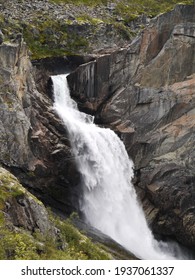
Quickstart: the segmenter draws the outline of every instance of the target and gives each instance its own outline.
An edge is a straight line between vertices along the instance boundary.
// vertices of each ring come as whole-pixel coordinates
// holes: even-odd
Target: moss
[[[38,260],[40,259],[45,260],[82,260],[93,259],[98,260],[105,259],[109,259],[112,257],[102,248],[92,243],[90,239],[82,234],[72,225],[70,220],[64,221],[54,218],[53,214],[50,214],[51,222],[59,229],[58,237],[54,236],[50,234],[44,236],[39,232],[31,233],[18,228],[16,229],[8,225],[2,212],[0,212],[0,259],[17,260],[27,260],[31,259]]]
[[[76,54],[81,49],[84,51],[86,51],[89,44],[87,39],[80,35],[76,33],[76,30],[71,32],[67,30],[67,26],[71,24],[66,22],[68,21],[60,22],[57,20],[52,20],[51,18],[45,17],[44,22],[34,19],[34,22],[30,24],[26,24],[23,31],[25,41],[26,41],[31,52],[32,53],[31,58],[36,59],[53,56],[61,56],[71,54]]]
[[[23,32],[25,41],[26,41],[29,48],[32,54],[30,58],[35,59],[53,56],[58,56],[66,54],[64,48],[60,47],[61,42],[65,39],[67,38],[67,34],[64,32],[60,31],[60,26],[57,21],[49,20],[51,19],[47,19],[43,22],[40,22],[35,20],[35,24],[30,24],[25,26]],[[55,35],[58,34],[58,36]]]
[[[8,231],[5,231],[3,236],[1,239],[1,246],[3,250],[2,250],[0,258],[4,260],[6,255],[6,259],[13,259],[22,260],[26,259],[27,260],[32,259],[36,259],[35,260],[40,258],[37,252],[37,247],[36,243],[31,236],[26,233],[18,232],[11,232],[7,230]]]
[[[97,245],[93,243],[90,239],[83,234],[72,224],[71,219],[68,219],[65,221],[60,220],[55,218],[54,221],[55,224],[60,230],[62,238],[64,238],[68,245],[68,251],[70,256],[74,259],[87,259],[100,260],[111,259],[111,255],[107,253],[107,252]]]
[[[97,25],[104,22],[102,19],[91,17],[91,16],[87,14],[83,14],[78,17],[76,17],[77,22],[80,24],[84,24],[89,23],[87,24]]]
[[[35,171],[29,171],[28,173],[27,171],[27,176],[31,178],[34,178],[36,176],[34,172]]]
[[[109,16],[98,18],[92,17],[87,11],[85,14],[81,14],[76,17],[76,23],[68,19],[63,21],[56,19],[52,19],[47,16],[44,17],[37,15],[34,19],[31,24],[27,24],[24,30],[24,37],[32,53],[32,59],[54,56],[59,56],[90,52],[91,41],[96,34],[94,28],[98,26],[101,23],[112,24],[117,33],[125,40],[130,40],[134,35],[128,26],[129,22],[136,19],[139,15],[144,14],[148,16],[153,17],[160,13],[165,12],[173,8],[178,1],[174,0],[165,0],[161,1],[151,0],[124,0],[120,1],[112,0],[116,5],[113,11]],[[109,1],[97,0],[93,1],[85,0],[78,0],[74,1],[66,0],[52,0],[53,2],[66,4],[69,3],[76,5],[96,6],[97,5],[107,5]],[[88,25],[89,31],[86,37],[86,30],[84,31],[78,32],[79,28],[74,24],[81,25]],[[193,0],[187,0],[182,3],[193,4]],[[121,17],[122,22],[117,22],[117,17]]]
[[[71,0],[51,0],[49,1],[55,3],[60,4],[58,3],[70,4],[74,3],[74,5],[81,5],[94,6],[102,4],[105,5],[109,2],[106,0],[92,0],[94,1],[88,0],[74,0],[74,2]]]
[[[16,179],[16,178],[11,176],[10,173],[5,173],[5,174],[0,171],[0,210],[3,210],[5,206],[6,201],[10,198],[13,197],[21,197],[25,194],[25,190],[19,183]]]
[[[123,23],[116,22],[113,24],[118,33],[120,34],[123,39],[127,40],[131,39],[133,34],[132,33],[130,29],[131,28],[126,27]]]
[[[0,260],[19,259],[39,259],[39,255],[37,250],[37,246],[35,241],[31,235],[27,232],[22,231],[18,230],[14,230],[11,224],[10,225],[8,221],[6,221],[4,213],[0,210]],[[4,198],[5,200],[5,195]]]
[[[116,3],[119,8],[121,13],[121,7],[124,13],[125,10],[132,9],[135,12],[140,14],[146,12],[146,13],[150,12],[151,14],[156,15],[161,12],[165,12],[169,9],[172,9],[174,5],[178,3],[187,4],[194,4],[194,0],[185,0],[181,1],[175,0],[164,0],[160,1],[156,0],[122,0],[120,1],[116,0],[112,0],[112,3]],[[50,0],[50,2],[61,4],[59,3],[65,4],[84,5],[89,6],[106,5],[111,1],[105,0],[92,0],[94,1],[88,0],[73,0],[75,1],[69,0]]]
[[[136,257],[128,251],[118,245],[119,244],[107,242],[106,244],[106,242],[103,244],[98,244],[100,248],[104,249],[102,250],[109,252],[107,253],[111,253],[114,259],[127,260],[135,260],[138,258]]]
[[[108,259],[111,257],[104,250],[91,242],[91,240],[84,235],[72,224],[71,220],[75,215],[65,221],[54,216],[50,210],[49,212],[50,222],[52,223],[53,227],[58,228],[58,235],[55,235],[51,232],[45,235],[38,231],[33,233],[23,229],[24,228],[15,228],[9,221],[3,211],[6,211],[6,202],[11,203],[13,197],[22,197],[27,196],[33,198],[37,203],[42,204],[39,200],[23,188],[16,178],[11,173],[0,167],[0,259],[43,259]]]
[[[0,167],[0,210],[2,210],[4,206],[6,201],[10,198],[13,197],[17,198],[18,197],[22,197],[25,195],[27,195],[33,199],[37,203],[42,205],[42,202],[35,197],[35,196],[28,192],[26,190],[19,182],[16,177],[11,174],[11,173]]]
[[[13,197],[15,197],[23,195],[25,192],[24,188],[20,185],[17,179],[8,172],[4,172],[6,171],[0,168],[0,198],[1,206],[5,203],[8,198]]]
[[[70,38],[70,34],[68,37],[68,43],[67,50],[69,53],[70,54],[78,53],[79,51],[79,50],[83,49],[83,51],[87,52],[89,46],[89,42],[86,37],[85,39],[83,36],[78,36],[75,34],[73,34]]]
[[[36,59],[54,56],[61,56],[82,53],[87,53],[91,51],[90,44],[94,44],[93,39],[97,40],[95,26],[98,31],[98,25],[102,23],[111,25],[124,40],[128,40],[136,34],[132,34],[128,26],[130,22],[142,14],[153,17],[160,13],[162,13],[170,10],[180,1],[174,0],[165,0],[161,1],[153,0],[120,0],[122,1],[113,0],[112,3],[115,3],[115,7],[109,14],[104,6],[101,18],[96,18],[91,16],[91,9],[87,10],[85,14],[78,14],[76,18],[76,22],[68,19],[63,20],[47,15],[43,15],[41,11],[31,16],[29,21],[21,21],[10,19],[4,19],[3,15],[0,16],[0,27],[5,36],[5,40],[15,39],[14,38],[18,32],[23,33],[26,42],[31,52],[31,59]],[[103,0],[96,0],[92,1],[88,0],[49,0],[52,2],[65,4],[84,5],[88,6],[107,5],[111,1]],[[86,24],[88,25],[85,29],[79,33],[77,26]],[[185,0],[181,3],[188,4],[193,4],[194,0]],[[122,22],[118,23],[118,18],[120,18]],[[86,28],[90,29],[86,32]]]
[[[131,0],[125,0],[118,2],[115,9],[115,14],[120,15],[124,20],[127,23],[133,20],[138,16],[142,14],[146,14],[148,16],[153,17],[161,13],[167,12],[168,11],[174,8],[174,6],[178,3],[188,4],[192,4],[195,2],[192,0],[186,0],[182,1],[174,0],[165,0],[161,1],[153,0],[135,0],[137,1]]]

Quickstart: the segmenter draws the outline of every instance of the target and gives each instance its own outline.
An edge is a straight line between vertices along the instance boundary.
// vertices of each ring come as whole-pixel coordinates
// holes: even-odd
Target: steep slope
[[[136,258],[109,238],[91,229],[79,221],[76,223],[85,230],[86,234],[92,236],[93,242],[77,230],[70,220],[61,220],[48,212],[40,200],[36,196],[53,208],[62,212],[66,216],[74,211],[78,211],[78,198],[80,191],[78,186],[79,180],[79,175],[74,163],[74,158],[71,153],[69,141],[66,137],[65,128],[52,109],[52,100],[47,95],[39,93],[36,88],[33,76],[33,69],[28,56],[28,52],[25,42],[4,42],[0,47],[0,56],[1,64],[0,73],[1,77],[0,100],[0,114],[1,118],[0,127],[0,165],[6,167],[6,169],[0,167],[0,242],[1,246],[0,259],[128,259]],[[13,175],[6,170],[8,169],[18,177],[25,187],[21,185]],[[36,195],[28,193],[27,188]]]
[[[75,227],[70,219],[65,221],[58,218],[48,211],[40,201],[26,190],[11,173],[0,167],[0,253],[0,259],[16,260],[41,259],[93,259],[134,258],[120,246],[104,236],[97,241],[96,233],[94,234],[95,244]],[[103,245],[100,245],[100,241]]]
[[[132,43],[129,47],[118,50],[110,54],[98,56],[95,61],[80,66],[75,72],[70,75],[69,80],[73,95],[78,101],[79,105],[82,110],[94,113],[96,122],[102,125],[112,127],[120,136],[123,140],[130,156],[133,160],[135,165],[135,183],[140,193],[148,220],[156,233],[174,236],[180,241],[187,245],[194,247],[195,243],[194,196],[194,133],[195,117],[194,113],[195,99],[195,67],[195,38],[194,34],[195,14],[195,6],[188,6],[178,5],[173,11],[155,18]],[[94,68],[93,90],[89,93],[86,87],[91,76],[85,73],[93,73]]]
[[[128,45],[137,32],[141,29],[149,22],[150,18],[160,13],[165,12],[173,8],[179,1],[175,0],[166,0],[160,1],[152,0],[148,1],[144,0],[115,0],[111,1],[103,0],[78,0],[74,1],[68,0],[13,0],[7,0],[6,3],[0,3],[0,10],[1,14],[0,21],[0,28],[6,38],[15,40],[19,34],[22,34],[26,41],[31,52],[32,59],[39,58],[71,54],[84,54],[97,52],[103,49],[116,48],[120,46]],[[183,0],[182,3],[193,4],[193,0]]]
[[[153,19],[135,40],[131,41],[134,35],[120,41],[112,25],[108,25],[112,35],[108,45],[104,39],[108,36],[103,23],[98,22],[103,29],[93,37],[92,29],[88,41],[94,38],[90,49],[83,49],[81,44],[71,45],[68,37],[62,38],[65,33],[58,30],[60,22],[51,23],[46,13],[44,23],[41,10],[40,18],[41,30],[35,24],[30,11],[42,5],[40,1],[36,1],[27,8],[30,2],[26,1],[24,6],[17,1],[9,1],[7,8],[1,5],[4,14],[1,23],[2,30],[1,41],[5,40],[0,47],[0,164],[15,174],[22,184],[45,203],[66,214],[79,210],[78,203],[81,179],[75,163],[66,130],[53,109],[50,74],[75,69],[68,77],[72,93],[80,108],[95,115],[95,121],[101,125],[111,127],[122,138],[135,165],[135,175],[134,182],[144,206],[149,223],[156,233],[176,238],[185,245],[195,248],[194,191],[194,128],[195,122],[194,113],[195,63],[194,6],[179,5],[172,11]],[[16,32],[22,32],[27,40],[35,58],[55,54],[67,54],[69,49],[82,53],[97,52],[90,56],[53,58],[34,62],[34,70],[28,56],[28,49],[21,34]],[[30,13],[26,23],[18,24],[22,12],[8,21],[10,10],[15,5]],[[66,22],[70,29],[83,35],[90,24],[72,20],[76,26]],[[46,1],[46,10],[53,6],[53,10],[59,6]],[[52,33],[50,46],[47,35]],[[58,43],[64,40],[67,46]],[[32,42],[39,45],[34,48]],[[147,22],[146,17],[142,17],[143,21]],[[56,42],[52,40],[57,35]],[[46,52],[52,46],[52,51]],[[78,11],[75,7],[75,16]],[[96,44],[99,40],[98,49]],[[13,198],[12,204],[16,203]]]

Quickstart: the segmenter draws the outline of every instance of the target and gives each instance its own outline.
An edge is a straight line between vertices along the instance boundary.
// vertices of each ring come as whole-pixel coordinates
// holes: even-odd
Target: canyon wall
[[[0,53],[1,65],[0,69],[1,81],[0,95],[1,103],[0,118],[1,116],[0,127],[0,163],[16,175],[24,185],[39,197],[51,204],[57,208],[66,209],[65,213],[69,213],[77,209],[77,205],[76,198],[78,194],[77,187],[79,183],[79,175],[75,167],[74,158],[71,153],[70,144],[66,136],[65,128],[53,110],[53,102],[46,94],[38,92],[35,83],[33,75],[33,68],[29,59],[27,47],[23,41],[16,43],[5,43],[0,46]],[[44,78],[49,78],[44,71]]]
[[[119,135],[124,142],[130,157],[134,160],[135,175],[134,183],[143,206],[149,223],[155,233],[176,238],[184,244],[195,248],[195,191],[194,187],[195,181],[194,174],[195,165],[194,158],[195,130],[195,89],[195,7],[178,5],[175,9],[152,20],[134,41],[130,45],[123,48],[98,53],[83,59],[71,68],[64,58],[60,59],[62,65],[54,69],[40,61],[41,68],[35,63],[33,68],[29,59],[27,48],[23,40],[0,44],[0,107],[0,164],[11,171],[23,184],[27,188],[45,203],[66,214],[79,210],[78,204],[80,193],[80,175],[77,170],[66,130],[53,109],[50,75],[62,72],[62,67],[65,71],[74,70],[68,77],[72,96],[78,103],[80,109],[95,116],[95,122],[100,125],[111,128]]]
[[[150,23],[132,43],[129,47],[115,51],[109,55],[105,54],[97,57],[95,61],[81,66],[69,76],[69,81],[72,92],[82,111],[91,111],[95,116],[96,123],[113,128],[124,142],[130,157],[134,160],[135,167],[135,174],[134,183],[140,196],[149,223],[155,233],[163,234],[169,236],[174,236],[184,244],[195,247],[195,207],[194,198],[195,194],[194,183],[195,164],[194,160],[195,130],[195,41],[195,7],[179,5],[173,11],[153,19]],[[91,97],[86,89],[91,76],[91,70],[92,64],[94,69],[93,88]]]

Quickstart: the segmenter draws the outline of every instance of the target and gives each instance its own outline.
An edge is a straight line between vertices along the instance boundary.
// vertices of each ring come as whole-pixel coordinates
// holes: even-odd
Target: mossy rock
[[[65,260],[68,259],[95,259],[99,260],[104,259],[110,259],[113,257],[99,246],[95,244],[87,237],[78,230],[72,223],[70,219],[66,220],[61,220],[53,215],[51,211],[46,210],[43,204],[34,196],[27,191],[10,172],[1,167],[0,168],[0,259],[61,259]],[[26,197],[26,201],[33,201],[33,206],[38,205],[47,212],[48,221],[52,227],[43,233],[38,228],[32,231],[23,226],[17,225],[17,221],[13,221],[9,216],[10,212],[9,209],[12,207],[14,211],[18,211],[18,207],[10,205],[18,201],[21,203]],[[40,210],[40,218],[45,219]],[[28,206],[25,204],[20,207],[24,208]],[[31,214],[30,214],[28,219],[32,219]],[[26,209],[25,211],[30,211]]]
[[[5,206],[6,201],[11,197],[15,197],[24,195],[25,194],[25,190],[20,184],[16,178],[10,173],[4,169],[0,167],[0,210],[4,210],[3,209]]]
[[[31,59],[37,59],[54,56],[60,56],[91,53],[100,42],[102,38],[99,35],[99,26],[104,25],[106,31],[106,25],[112,25],[113,40],[117,38],[113,43],[114,44],[124,40],[124,44],[135,36],[134,31],[130,29],[130,22],[136,20],[139,16],[144,14],[148,17],[153,17],[161,13],[163,13],[173,9],[176,4],[180,2],[176,0],[165,0],[161,1],[151,0],[124,0],[120,1],[114,0],[112,1],[113,7],[109,12],[109,7],[110,1],[104,0],[97,0],[93,1],[85,0],[78,0],[74,1],[68,0],[50,0],[51,3],[59,4],[59,10],[70,4],[75,6],[80,5],[85,6],[84,12],[77,7],[78,13],[73,20],[68,18],[64,19],[60,19],[49,12],[43,16],[42,12],[33,11],[28,20],[17,20],[10,17],[6,19],[2,14],[0,17],[0,28],[5,36],[5,40],[14,40],[17,34],[18,33],[22,33],[27,44],[31,52]],[[180,3],[187,4],[194,4],[194,0],[185,0]],[[85,27],[81,33],[77,32],[82,25]],[[75,26],[75,30],[69,31],[71,26]],[[97,6],[101,13],[96,15]],[[107,33],[103,37],[107,38],[110,37]],[[140,25],[140,29],[144,28]],[[94,14],[92,12],[94,8]]]

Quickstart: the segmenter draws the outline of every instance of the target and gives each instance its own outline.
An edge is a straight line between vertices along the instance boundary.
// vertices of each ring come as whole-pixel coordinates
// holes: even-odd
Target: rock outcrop
[[[123,18],[121,21],[117,20],[114,11],[110,9],[104,4],[89,6],[91,5],[78,5],[78,3],[69,3],[65,2],[55,3],[55,1],[47,0],[42,1],[38,0],[33,1],[29,0],[23,1],[17,0],[13,1],[9,0],[4,4],[0,4],[0,10],[2,18],[1,23],[2,30],[6,37],[16,42],[18,33],[22,33],[27,43],[33,58],[44,58],[48,56],[55,56],[71,54],[84,54],[91,53],[106,48],[117,48],[129,43],[135,32],[140,29],[140,26],[148,21],[147,16],[142,16],[135,22],[129,23],[130,26],[125,26]],[[132,25],[132,31],[130,28]]]
[[[131,51],[126,48],[120,48],[109,53],[99,54],[94,56],[94,60],[79,66],[78,68],[67,77],[69,84],[72,96],[77,102],[81,110],[90,112],[96,116],[96,120],[98,123],[98,114],[102,107],[105,102],[115,94],[123,92],[130,79],[130,71],[134,71],[131,64]],[[112,120],[109,120],[108,123],[111,124]]]
[[[66,137],[66,133],[65,129],[52,108],[52,100],[47,95],[39,93],[36,88],[33,76],[33,69],[28,56],[28,52],[25,43],[21,41],[17,43],[3,43],[0,47],[0,58],[1,62],[0,73],[1,77],[0,100],[0,163],[4,166],[8,167],[22,182],[27,187],[39,195],[48,202],[52,200],[55,207],[68,210],[67,214],[76,209],[78,193],[79,175],[76,169],[73,156],[72,157],[69,141]]]
[[[194,185],[195,161],[194,163],[195,127],[195,42],[194,30],[195,18],[195,7],[179,5],[173,11],[153,19],[150,23],[132,43],[129,47],[116,51],[110,55],[104,55],[97,57],[95,61],[81,66],[69,78],[72,94],[81,103],[80,108],[85,111],[91,110],[95,117],[96,122],[114,129],[125,143],[127,150],[135,165],[135,184],[141,197],[148,221],[155,232],[169,236],[175,236],[180,242],[195,248],[195,221],[194,214],[195,209],[194,196],[195,192]],[[93,94],[89,96],[87,87],[92,71],[92,64],[95,75],[90,87],[94,86]],[[76,87],[78,80],[78,85],[85,84],[85,91],[82,87]],[[98,67],[100,61],[104,61],[102,67]]]
[[[74,226],[72,221],[57,218],[50,212],[46,209],[43,203],[25,189],[13,175],[4,168],[0,167],[0,245],[0,260],[10,259],[8,260],[17,259],[23,260],[32,259],[89,259],[137,259],[118,244],[108,237],[96,231],[85,226],[85,232],[93,238],[93,242],[85,235],[79,232],[79,230]],[[99,243],[104,244],[104,248],[99,247]],[[79,221],[77,218],[77,226]],[[82,227],[84,227],[83,222]]]
[[[0,56],[1,64],[0,75],[1,79],[0,98],[0,107],[1,105],[0,116],[1,121],[0,130],[0,155],[1,161],[7,165],[19,166],[22,167],[29,164],[33,160],[33,156],[29,149],[28,142],[28,132],[30,128],[30,122],[27,115],[30,104],[29,98],[26,94],[28,85],[27,79],[29,80],[29,68],[27,60],[24,59],[27,54],[27,50],[24,45],[14,44],[9,44],[2,44],[0,47]]]
[[[49,219],[49,216],[43,204],[35,197],[28,192],[18,181],[12,174],[3,168],[0,168],[0,184],[1,190],[0,209],[1,213],[3,213],[6,224],[15,228],[22,228],[29,231],[29,232],[33,232],[37,230],[42,234],[46,236],[50,232],[51,235],[54,234],[54,228]]]
[[[123,140],[135,165],[135,175],[134,182],[139,194],[150,225],[157,234],[175,237],[184,244],[195,248],[195,205],[194,201],[195,193],[194,185],[195,181],[194,173],[195,165],[194,159],[195,95],[195,37],[194,33],[195,19],[195,7],[179,5],[173,11],[155,18],[128,47],[101,53],[91,56],[68,77],[72,94],[77,101],[81,110],[94,114],[96,123],[112,128]],[[18,177],[23,184],[45,203],[68,214],[74,210],[79,211],[78,200],[80,193],[80,175],[77,170],[74,157],[71,152],[71,146],[65,128],[53,110],[51,94],[47,92],[48,73],[41,70],[34,71],[28,57],[27,47],[19,35],[17,39],[9,43],[3,42],[0,47],[0,164],[6,167]],[[24,214],[22,209],[23,205],[28,208],[29,200],[23,200],[20,207],[17,201],[13,200],[12,204],[19,208],[19,216],[15,215],[9,207],[9,214],[18,224],[22,223],[20,219]],[[22,225],[31,228],[34,222],[34,217],[30,224]],[[57,69],[48,72],[58,73]]]

